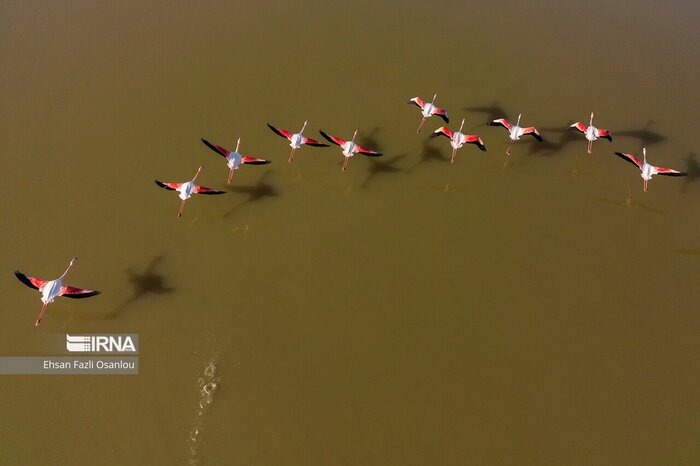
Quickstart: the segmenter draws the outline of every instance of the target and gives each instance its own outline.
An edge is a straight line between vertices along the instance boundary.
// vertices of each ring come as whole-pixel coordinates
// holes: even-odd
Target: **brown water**
[[[700,58],[696,43],[700,6],[690,2],[552,2],[408,2],[69,2],[4,2],[0,3],[2,244],[0,355],[41,355],[49,334],[139,332],[141,370],[138,376],[4,376],[1,380],[0,464],[489,465],[700,465],[698,297],[700,162],[695,146],[700,109],[696,87]],[[228,168],[199,141],[202,136],[230,148],[242,137],[242,151],[274,160],[266,167],[242,167],[226,196],[192,198],[178,221],[176,194],[158,189],[152,180],[184,181],[203,163],[202,184],[223,188]],[[354,158],[343,175],[339,148],[301,148],[293,165],[286,164],[289,147],[265,127],[266,121],[296,131],[307,118],[311,138],[319,128],[347,138],[359,127],[359,142],[385,152],[383,159]],[[46,278],[56,277],[73,255],[81,257],[68,282],[102,290],[104,295],[84,301],[56,300],[39,328],[32,325],[40,307],[39,296],[15,281],[14,268]],[[419,111],[404,102],[416,94],[428,99],[435,92],[456,126],[465,115],[467,131],[483,136],[489,152],[464,147],[450,166],[448,141],[427,139],[440,122],[432,117],[418,136]],[[483,126],[500,111],[541,128],[546,143],[518,142],[504,170],[505,130]],[[638,171],[611,154],[615,149],[639,154],[645,144],[652,163],[691,171],[688,179],[656,177],[645,194]],[[589,158],[584,138],[570,139],[558,129],[594,111],[597,126],[612,129],[615,142],[597,141]]]

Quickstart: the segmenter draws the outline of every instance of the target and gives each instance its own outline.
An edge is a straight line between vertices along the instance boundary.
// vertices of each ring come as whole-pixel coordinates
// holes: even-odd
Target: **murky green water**
[[[41,355],[49,334],[140,333],[140,376],[4,376],[1,381],[0,464],[490,465],[691,465],[700,463],[698,302],[700,163],[695,146],[698,117],[696,30],[700,7],[691,2],[553,2],[528,2],[315,2],[4,2],[0,5],[2,241],[1,355]],[[230,148],[240,136],[243,151],[273,160],[273,165],[240,169],[227,195],[192,198],[178,221],[176,195],[156,188],[152,180],[185,181],[203,163],[202,184],[222,189],[228,172],[222,160],[200,143],[201,136]],[[339,148],[301,148],[292,166],[286,163],[289,148],[265,123],[296,131],[307,118],[311,138],[319,128],[346,138],[358,127],[360,143],[385,152],[383,159],[354,158],[343,175]],[[102,290],[104,295],[83,301],[56,300],[39,328],[32,326],[40,307],[39,294],[23,287],[11,273],[16,268],[46,278],[58,276],[73,255],[81,257],[68,282]],[[427,139],[440,122],[432,117],[418,136],[419,111],[404,102],[417,94],[427,99],[435,92],[457,126],[464,115],[468,132],[482,135],[489,151],[464,147],[450,166],[448,141]],[[504,170],[505,131],[483,124],[500,111],[540,128],[546,143],[519,142]],[[637,153],[646,145],[651,162],[690,171],[688,179],[655,177],[644,194],[638,171],[611,154],[615,150]],[[597,141],[589,158],[584,138],[570,139],[558,129],[594,111],[597,126],[612,129],[615,142]]]

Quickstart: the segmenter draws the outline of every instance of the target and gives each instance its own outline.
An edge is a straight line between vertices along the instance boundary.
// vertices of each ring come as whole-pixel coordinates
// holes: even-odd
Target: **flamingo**
[[[179,211],[176,217],[180,218],[183,212],[185,201],[190,198],[194,194],[201,194],[214,195],[226,193],[226,192],[194,184],[201,171],[204,166],[200,166],[192,180],[187,182],[179,183],[162,182],[155,179],[155,183],[159,186],[167,190],[171,190],[178,191],[181,202]]]
[[[305,121],[302,128],[298,133],[294,133],[274,127],[269,123],[266,124],[271,130],[280,136],[289,139],[291,150],[288,160],[290,164],[294,159],[295,151],[304,144],[317,147],[328,147],[328,145],[303,136],[303,132],[307,124],[307,121]]]
[[[593,124],[594,113],[592,111],[590,117],[589,125],[587,126],[580,122],[576,122],[569,127],[582,133],[588,141],[588,150],[587,152],[590,156],[592,149],[592,142],[599,138],[603,138],[607,139],[612,143],[612,137],[609,130],[602,129],[596,128]]]
[[[643,160],[641,161],[631,154],[619,152],[615,152],[615,154],[638,167],[641,171],[641,176],[643,180],[643,191],[647,193],[648,187],[648,183],[652,178],[652,176],[656,174],[670,176],[687,176],[687,173],[668,168],[653,166],[646,161],[646,148],[643,148]]]
[[[382,153],[368,149],[358,145],[354,141],[359,130],[355,130],[352,140],[348,141],[328,134],[321,130],[320,132],[322,136],[330,142],[339,146],[342,148],[342,153],[344,157],[344,161],[342,169],[343,173],[346,170],[350,157],[352,157],[357,153],[363,154],[363,155],[375,157],[382,156]]]
[[[501,126],[508,130],[510,141],[506,151],[506,155],[510,155],[511,144],[519,139],[522,135],[532,135],[537,141],[542,142],[542,137],[535,127],[519,127],[521,116],[519,113],[516,124],[512,125],[507,119],[503,118],[496,119],[487,124],[491,126]]]
[[[227,160],[227,165],[230,169],[228,177],[227,184],[230,184],[235,170],[239,169],[242,164],[261,165],[272,163],[268,160],[249,156],[245,156],[239,153],[240,138],[238,138],[236,149],[232,152],[218,145],[210,143],[210,142],[202,138],[203,143],[212,150],[221,155]]]
[[[100,294],[99,291],[92,290],[63,285],[62,281],[78,258],[74,257],[70,262],[63,274],[59,278],[52,280],[44,280],[33,276],[27,275],[19,271],[15,271],[15,275],[22,283],[31,288],[38,290],[42,293],[41,300],[43,304],[39,316],[35,322],[35,326],[39,325],[49,304],[53,302],[56,297],[63,296],[74,299],[86,298]]]
[[[445,121],[445,123],[449,123],[449,119],[447,115],[445,110],[437,107],[434,104],[437,94],[435,94],[432,101],[429,103],[424,102],[420,97],[416,97],[412,98],[408,101],[409,104],[413,104],[417,106],[421,109],[422,118],[417,130],[417,133],[419,133],[426,119],[433,115],[437,115]]]
[[[442,135],[447,137],[450,139],[450,143],[453,148],[451,159],[451,163],[454,163],[457,150],[462,147],[466,143],[472,143],[478,146],[481,151],[486,151],[486,148],[481,138],[477,135],[468,135],[461,133],[465,120],[463,117],[459,131],[454,132],[443,126],[434,131],[430,137],[433,138]]]

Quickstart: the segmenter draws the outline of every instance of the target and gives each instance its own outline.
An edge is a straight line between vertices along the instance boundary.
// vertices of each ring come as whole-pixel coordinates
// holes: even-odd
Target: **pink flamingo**
[[[433,138],[442,135],[450,139],[450,143],[453,149],[451,157],[451,163],[454,163],[457,150],[462,147],[466,143],[470,143],[474,144],[482,151],[486,151],[486,147],[481,138],[477,135],[466,135],[461,132],[466,119],[463,118],[459,131],[454,132],[445,127],[441,127],[434,131],[430,137]]]
[[[159,186],[167,190],[178,191],[181,202],[179,211],[176,217],[181,218],[184,209],[185,201],[190,198],[194,194],[201,194],[214,195],[226,193],[226,192],[194,184],[202,169],[204,167],[200,165],[194,177],[191,181],[179,183],[163,182],[155,179],[155,183]]]
[[[86,298],[100,294],[99,291],[92,290],[63,285],[62,281],[77,260],[75,256],[70,262],[67,268],[59,278],[52,280],[44,280],[33,276],[27,275],[19,271],[15,271],[16,277],[24,284],[29,287],[40,291],[42,294],[41,300],[43,304],[39,316],[35,322],[35,326],[39,325],[49,304],[53,302],[56,297],[63,296],[68,298],[77,299]]]
[[[592,152],[592,142],[599,138],[603,138],[607,139],[612,143],[612,137],[610,131],[608,130],[596,128],[593,124],[594,113],[592,111],[590,117],[589,125],[587,126],[580,122],[576,122],[569,127],[582,133],[588,141],[588,148],[587,153],[590,155]]]

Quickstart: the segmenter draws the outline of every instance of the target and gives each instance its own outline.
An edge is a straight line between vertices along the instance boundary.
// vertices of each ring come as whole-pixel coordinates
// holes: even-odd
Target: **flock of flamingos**
[[[64,285],[62,281],[78,258],[73,258],[62,275],[55,280],[45,280],[16,271],[15,275],[24,285],[42,292],[41,300],[43,304],[34,326],[39,325],[49,304],[60,296],[75,299],[87,298],[101,293],[98,291]],[[203,167],[199,166],[192,180],[184,182],[167,182],[155,181],[158,186],[168,190],[176,191],[181,201],[177,216],[181,218],[186,200],[194,194],[216,195],[226,192],[195,184]],[[234,172],[245,164],[257,165],[270,164],[269,160],[243,155],[239,151],[240,137],[233,152],[202,138],[203,144],[224,158],[229,169],[227,184],[231,182]],[[683,176],[688,174],[673,169],[655,166],[647,162],[645,147],[642,160],[629,153],[615,152],[618,156],[636,166],[641,172],[644,192],[648,190],[648,183],[654,175]],[[451,163],[454,163],[457,150],[467,144],[474,144],[482,151],[486,151],[486,147],[481,137],[462,133],[465,120],[463,118],[459,130],[453,131],[443,125],[432,133],[430,137],[444,136],[449,139],[452,148]],[[373,157],[383,156],[381,153],[358,145],[355,141],[358,130],[354,132],[352,139],[346,140],[319,130],[321,136],[331,143],[340,147],[344,158],[342,171],[346,170],[351,157],[357,154]],[[521,114],[514,124],[502,117],[487,123],[492,126],[501,126],[508,131],[509,142],[505,154],[510,155],[511,145],[523,136],[531,136],[541,143],[542,137],[535,127],[520,127]],[[268,127],[276,134],[288,140],[291,148],[288,163],[293,162],[295,152],[303,145],[325,147],[329,145],[302,135],[308,123],[305,121],[300,131],[295,133],[275,127],[268,123]],[[588,126],[581,122],[573,123],[569,128],[582,134],[588,142],[587,154],[591,154],[592,143],[601,137],[612,142],[611,131],[593,126],[594,113],[591,113]],[[445,110],[435,105],[436,93],[431,102],[427,102],[418,97],[411,98],[408,103],[420,107],[422,118],[417,129],[418,134],[427,119],[434,115],[443,119],[445,123],[449,123],[449,118]]]

